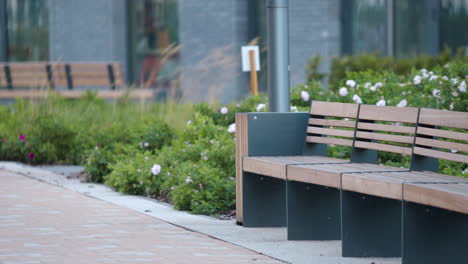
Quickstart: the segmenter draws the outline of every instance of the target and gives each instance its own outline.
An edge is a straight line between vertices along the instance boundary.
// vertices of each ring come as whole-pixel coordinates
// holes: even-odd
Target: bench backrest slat
[[[11,81],[13,87],[50,87],[49,79],[47,73],[47,63],[37,62],[16,62],[14,63],[10,63],[8,64],[10,72]],[[4,70],[5,64],[3,68]]]
[[[352,146],[354,134],[354,130],[349,130],[355,128],[357,115],[359,106],[357,104],[329,102],[313,101],[311,104],[310,113],[311,117],[309,118],[307,132],[306,143],[316,143],[332,145]]]
[[[402,108],[390,106],[384,106],[366,105],[360,104],[357,128],[355,139],[354,146],[361,149],[369,149],[397,153],[405,155],[411,155],[416,123],[418,118],[418,108]]]
[[[413,153],[417,155],[453,161],[459,162],[468,163],[468,132],[468,112],[461,112],[421,108],[420,111],[416,137]],[[464,130],[466,131],[452,131],[450,130]]]

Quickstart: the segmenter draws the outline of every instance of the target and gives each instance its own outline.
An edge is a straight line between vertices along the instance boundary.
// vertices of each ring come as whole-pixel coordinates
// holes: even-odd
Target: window
[[[47,0],[6,0],[7,32],[7,55],[9,61],[47,61],[49,58],[49,44],[48,21],[48,15]]]
[[[135,82],[139,87],[149,87],[153,88],[160,87],[168,88],[175,84],[178,79],[179,66],[178,51],[179,40],[178,33],[178,23],[177,0],[145,0],[141,1],[131,1],[130,8],[130,33],[131,37],[130,52],[130,75],[131,81]]]

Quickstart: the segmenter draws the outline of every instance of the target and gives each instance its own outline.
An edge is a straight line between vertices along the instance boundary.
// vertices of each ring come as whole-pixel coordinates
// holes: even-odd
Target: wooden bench
[[[420,255],[421,245],[414,250],[414,241],[401,244],[402,223],[411,222],[414,226],[414,221],[408,219],[401,214],[405,199],[405,186],[437,186],[438,190],[446,187],[457,207],[441,206],[442,210],[458,210],[459,217],[468,225],[466,218],[468,185],[465,179],[421,171],[429,170],[437,171],[437,161],[433,158],[442,158],[467,163],[466,155],[435,150],[430,147],[442,147],[467,152],[466,144],[436,140],[430,137],[445,135],[450,138],[467,141],[467,133],[454,132],[433,128],[443,126],[451,128],[468,129],[468,113],[452,112],[426,109],[383,107],[359,105],[357,123],[353,138],[351,164],[287,165],[285,170],[287,205],[288,239],[342,239],[343,256],[362,257],[399,257],[403,246],[403,252],[418,252],[404,254],[404,259]],[[249,171],[242,172],[242,165],[240,166],[243,183],[243,199],[239,203],[245,202],[238,209],[249,208],[250,199],[258,198],[251,194],[257,192],[264,196],[252,203],[258,207],[277,196],[283,196],[283,187],[269,188],[265,194],[261,182],[257,183],[254,188],[247,186]],[[375,150],[381,152],[391,152],[412,156],[411,173],[406,169],[386,167],[365,163],[370,161],[374,164],[376,156]],[[250,129],[251,119],[257,113],[247,114],[249,122],[239,123],[238,131],[242,132],[237,137],[238,142],[248,146],[254,146],[251,140],[258,141],[256,133]],[[274,217],[283,213],[281,209],[276,210],[267,205],[267,210],[260,211],[263,217]],[[463,250],[455,253],[453,260],[468,259]],[[250,150],[246,153],[244,145],[244,149],[238,147],[238,156],[259,152]],[[244,222],[251,217],[246,215],[249,211],[244,210],[238,221]],[[458,242],[465,242],[468,235],[465,227],[459,225],[459,229],[466,239]],[[262,181],[273,182],[268,175],[257,174]],[[274,144],[274,138],[269,138],[264,144]],[[302,124],[296,123],[295,129],[304,129]],[[323,140],[307,143],[308,144],[320,144]],[[425,201],[431,201],[431,195],[424,197]],[[437,252],[445,253],[440,245]],[[314,133],[321,130],[308,129]],[[326,121],[321,121],[320,125],[326,125]],[[256,158],[243,158],[251,161]],[[416,193],[412,196],[421,198]],[[312,102],[311,110],[316,102]],[[405,236],[403,241],[409,240]],[[457,248],[454,241],[453,248]],[[425,204],[417,201],[416,204]]]
[[[111,99],[117,98],[128,92],[130,97],[144,99],[150,99],[154,97],[154,93],[147,89],[140,89],[129,91],[122,90],[114,91],[118,87],[123,87],[125,84],[120,64],[113,62],[80,62],[75,63],[21,62],[15,63],[0,63],[0,87],[8,88],[0,90],[0,98],[14,98],[18,97],[27,98],[40,98],[52,93],[46,90],[62,86],[69,90],[57,89],[55,92],[67,98],[77,98],[83,95],[86,91],[82,90],[70,91],[77,87],[108,87],[112,90],[98,90],[97,93],[100,97]],[[41,89],[28,89],[30,88],[43,88]]]

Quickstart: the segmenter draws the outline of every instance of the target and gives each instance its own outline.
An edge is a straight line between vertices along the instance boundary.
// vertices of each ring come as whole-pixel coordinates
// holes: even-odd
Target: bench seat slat
[[[378,165],[376,164],[354,163],[350,163],[348,164],[331,164],[309,165],[292,165],[288,166],[288,173],[287,178],[290,180],[321,185],[324,186],[337,188],[341,188],[341,174],[357,172],[359,173],[369,171],[369,172],[390,171],[406,171],[406,169]]]
[[[282,179],[286,179],[286,166],[293,164],[308,164],[337,163],[348,163],[349,161],[344,160],[325,157],[317,156],[261,156],[259,157],[244,157],[242,166],[244,171],[255,173],[268,176]]]
[[[406,201],[427,205],[458,212],[468,214],[468,184],[463,184],[459,183],[455,184],[419,184],[409,183],[404,185],[403,199]]]
[[[464,141],[468,141],[468,133],[459,132],[444,130],[430,128],[422,127],[418,127],[417,132],[417,134],[427,135],[430,136],[441,137],[451,139]]]
[[[412,154],[412,149],[408,147],[395,146],[393,145],[377,143],[372,142],[356,141],[355,143],[355,147],[368,149],[372,149],[382,151],[392,152],[401,154],[410,155]]]
[[[414,183],[468,183],[468,179],[456,177],[430,172],[381,172],[376,173],[342,174],[342,189],[380,197],[401,200],[403,199],[402,192],[403,194],[403,183],[413,182]]]
[[[415,130],[415,127],[411,127],[400,125],[395,125],[379,124],[371,123],[359,122],[358,124],[358,128],[361,129],[373,130],[389,132],[404,133],[410,134],[414,134]]]
[[[353,140],[349,139],[344,139],[328,137],[311,136],[307,136],[306,141],[306,142],[311,143],[331,144],[351,147],[353,143]]]
[[[353,138],[354,134],[354,131],[350,130],[333,129],[329,128],[309,127],[307,128],[307,132],[313,134],[317,134],[333,136],[337,136],[344,137]]]
[[[467,144],[445,141],[423,138],[418,137],[417,139],[416,137],[416,144],[418,145],[422,145],[432,147],[442,148],[446,149],[453,150],[468,152],[468,144]]]
[[[414,137],[409,136],[405,136],[388,134],[377,133],[369,132],[365,132],[359,131],[356,133],[356,137],[359,138],[387,141],[394,142],[403,143],[407,143],[412,144],[414,140]]]
[[[414,146],[414,154],[436,158],[437,158],[454,161],[459,162],[468,163],[468,155],[464,155],[435,150],[418,147]]]

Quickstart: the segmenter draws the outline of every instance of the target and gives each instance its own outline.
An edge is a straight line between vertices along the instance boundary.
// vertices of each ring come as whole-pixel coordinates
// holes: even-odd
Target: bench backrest
[[[462,112],[420,108],[419,119],[413,153],[417,155],[459,162],[468,163],[468,112]]]
[[[61,86],[65,86],[71,89],[78,86],[106,86],[114,89],[117,86],[123,86],[125,83],[122,72],[120,63],[94,62],[72,63],[25,62],[14,63],[6,63],[0,64],[0,86],[9,88],[20,87],[53,87],[57,85]]]
[[[354,134],[354,129],[356,125],[356,120],[359,106],[356,104],[314,101],[311,103],[310,116],[307,129],[306,143],[315,143],[340,145],[352,147]]]
[[[15,63],[1,64],[0,69],[3,72],[0,76],[0,86],[11,88],[16,87],[50,87],[50,80],[47,69],[48,64],[44,62],[17,62]]]
[[[389,106],[381,107],[383,106],[367,105],[361,104],[359,110],[357,127],[354,147],[362,149],[368,149],[380,151],[396,153],[406,155],[412,155],[412,148],[418,115],[418,108],[405,107],[404,108]]]

